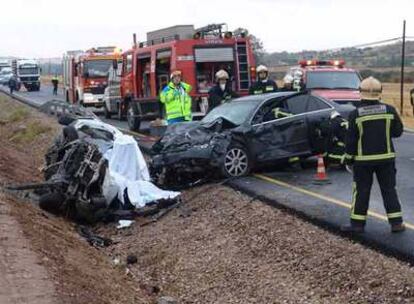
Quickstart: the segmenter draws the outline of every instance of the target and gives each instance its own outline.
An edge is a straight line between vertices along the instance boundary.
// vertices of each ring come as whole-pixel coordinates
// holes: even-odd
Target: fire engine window
[[[226,70],[228,72],[232,85],[234,91],[234,79],[233,74],[234,64],[231,62],[218,63],[216,62],[205,62],[196,64],[196,69],[197,89],[199,93],[207,93],[215,84],[215,76],[216,72],[222,69]]]
[[[151,65],[150,61],[151,59],[150,57],[146,57],[144,58],[140,58],[138,59],[137,76],[139,85],[138,89],[140,98],[141,97],[145,97],[143,98],[151,97]]]
[[[128,54],[126,58],[126,73],[130,73],[132,71],[133,61],[133,56],[132,54]]]
[[[156,71],[155,69],[156,77],[156,86],[157,92],[159,92],[168,84],[170,71],[170,67],[171,50],[167,49],[168,50],[162,50],[157,52]]]

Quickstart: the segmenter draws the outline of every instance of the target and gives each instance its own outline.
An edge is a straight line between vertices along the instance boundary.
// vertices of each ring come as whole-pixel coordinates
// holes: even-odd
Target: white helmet
[[[340,117],[341,116],[339,112],[335,111],[332,111],[330,117],[330,119],[335,119],[333,118]]]
[[[294,80],[292,75],[288,74],[283,78],[283,82],[286,84],[290,84],[293,83],[293,79]]]
[[[221,69],[223,70],[219,70],[215,75],[215,76],[217,80],[222,79],[227,79],[225,80],[229,79],[229,75],[228,74],[225,70]]]
[[[266,72],[268,72],[268,68],[267,67],[263,65],[259,65],[256,70],[257,73]]]

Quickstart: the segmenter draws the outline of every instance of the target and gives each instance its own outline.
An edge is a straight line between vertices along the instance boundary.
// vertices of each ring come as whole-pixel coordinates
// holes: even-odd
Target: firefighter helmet
[[[287,84],[292,84],[294,79],[293,80],[293,76],[289,74],[287,74],[283,79],[284,84],[289,85]]]
[[[330,119],[336,119],[334,118],[339,117],[342,115],[340,113],[336,111],[332,111],[330,117]]]
[[[215,75],[215,76],[217,80],[222,79],[227,79],[225,80],[229,79],[229,75],[228,74],[225,70],[221,69],[223,70],[219,70]]]
[[[371,76],[361,81],[360,87],[361,99],[366,100],[377,100],[381,98],[382,89],[382,85],[380,81],[375,78]]]
[[[180,70],[176,70],[172,72],[170,76],[171,79],[176,76],[180,76],[180,77],[182,76],[182,72]]]
[[[257,73],[266,72],[266,73],[268,72],[268,68],[267,67],[263,65],[259,65],[256,70]]]

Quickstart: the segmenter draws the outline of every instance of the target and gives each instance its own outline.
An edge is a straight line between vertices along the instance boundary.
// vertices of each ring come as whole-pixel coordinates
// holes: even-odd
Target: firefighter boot
[[[406,228],[404,224],[402,223],[397,223],[395,224],[391,224],[391,232],[393,233],[397,233],[405,231]]]

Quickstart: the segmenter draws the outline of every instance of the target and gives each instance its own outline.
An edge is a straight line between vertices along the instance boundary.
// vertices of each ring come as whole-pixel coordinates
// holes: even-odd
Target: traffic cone
[[[314,183],[321,184],[325,184],[330,183],[330,181],[326,173],[326,171],[323,157],[320,153],[318,156],[317,174],[314,177]]]

